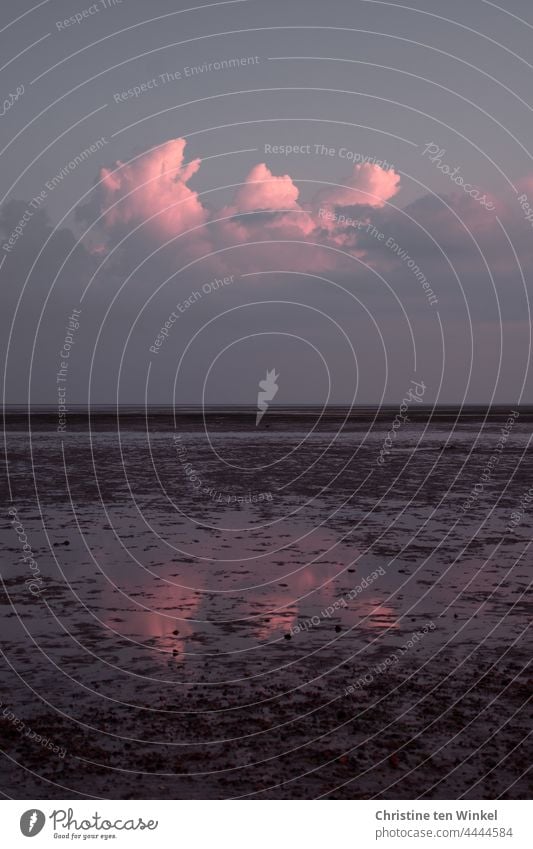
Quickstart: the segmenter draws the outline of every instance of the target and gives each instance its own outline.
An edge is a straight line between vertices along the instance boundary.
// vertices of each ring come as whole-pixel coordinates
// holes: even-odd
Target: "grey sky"
[[[324,403],[330,379],[330,402],[372,402],[397,400],[415,373],[428,384],[427,401],[531,401],[529,301],[533,233],[521,195],[533,205],[533,171],[530,148],[532,114],[530,49],[533,19],[528,2],[419,2],[418,7],[386,2],[292,0],[211,4],[191,11],[192,3],[150,2],[47,2],[33,8],[31,3],[5,2],[2,23],[1,209],[2,245],[28,211],[28,220],[8,250],[1,250],[3,360],[7,350],[6,401],[56,404],[59,354],[72,309],[82,308],[68,367],[69,402],[143,402],[148,371],[151,403],[201,403],[204,386],[208,403],[253,403],[258,382],[269,367],[281,372],[278,403]],[[243,215],[244,243],[236,244],[217,221],[254,165],[265,162],[274,175],[288,174],[300,191],[298,202],[307,207],[321,190],[348,181],[353,168],[352,154],[390,163],[400,178],[400,189],[378,208],[342,201],[337,210],[372,223],[377,232],[344,233],[352,256],[332,254],[332,234],[296,239],[289,218],[283,225],[291,246],[280,245],[271,226],[278,212]],[[100,218],[105,200],[98,173],[176,138],[187,138],[184,161],[203,160],[188,182],[207,211],[205,230],[208,260],[184,236],[164,248],[152,230],[133,217]],[[422,151],[431,142],[442,152],[440,160],[494,200],[493,212],[468,196]],[[148,350],[175,306],[198,290],[202,295],[176,322],[156,355]],[[432,307],[407,262],[421,269],[439,300]],[[268,154],[264,145],[308,145],[310,153]],[[73,169],[68,163],[102,137],[105,143]],[[201,286],[231,273],[235,281],[206,294]],[[258,57],[238,67],[209,70],[209,63]],[[179,360],[195,333],[212,318],[188,351],[177,375]],[[404,259],[385,245],[389,236],[402,248]],[[106,260],[80,304],[82,294],[102,260]],[[335,151],[332,155],[316,152],[315,144]],[[39,209],[28,204],[43,192]],[[268,248],[249,245],[266,238]],[[207,65],[202,74],[185,70]]]

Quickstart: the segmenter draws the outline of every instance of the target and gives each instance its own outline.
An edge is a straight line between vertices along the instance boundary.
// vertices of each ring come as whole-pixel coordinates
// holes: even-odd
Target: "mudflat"
[[[65,432],[57,433],[53,415],[42,410],[29,421],[22,410],[7,416],[2,535],[2,643],[0,729],[4,753],[3,791],[14,798],[528,798],[533,789],[528,767],[531,760],[531,554],[531,410],[521,410],[500,451],[496,449],[510,411],[418,411],[397,428],[390,450],[380,455],[396,411],[289,410],[267,414],[256,428],[255,414],[240,410],[182,413],[129,411],[71,415]]]

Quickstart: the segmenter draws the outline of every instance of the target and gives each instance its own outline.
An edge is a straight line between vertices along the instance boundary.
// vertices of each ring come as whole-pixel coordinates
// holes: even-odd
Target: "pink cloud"
[[[128,164],[117,163],[117,168],[101,170],[102,190],[101,204],[105,212],[105,221],[108,228],[145,222],[153,233],[163,239],[177,235],[192,227],[208,223],[212,218],[231,217],[231,221],[217,226],[219,237],[223,234],[230,242],[242,243],[258,237],[297,239],[310,237],[315,231],[330,230],[333,244],[345,243],[343,228],[320,217],[317,210],[321,207],[337,207],[358,205],[380,207],[399,190],[399,176],[394,172],[369,163],[355,165],[344,186],[321,189],[307,205],[299,203],[299,189],[288,174],[274,175],[265,163],[259,163],[250,170],[243,183],[237,190],[230,205],[211,213],[202,204],[197,193],[186,184],[200,168],[201,160],[197,159],[184,163],[186,139],[178,138],[169,141]],[[273,213],[268,217],[246,213]],[[204,247],[207,236],[203,233]]]
[[[155,241],[163,242],[192,228],[198,227],[195,233],[178,241],[180,256],[199,256],[223,248],[241,245],[251,246],[238,254],[244,270],[252,270],[279,262],[299,270],[325,270],[339,263],[339,256],[323,249],[321,245],[340,248],[358,256],[356,230],[318,215],[319,209],[363,205],[368,215],[368,207],[380,208],[399,191],[399,174],[368,163],[355,165],[343,186],[322,188],[306,203],[300,202],[299,189],[289,174],[274,175],[264,162],[253,166],[235,193],[230,204],[217,210],[208,209],[187,183],[200,169],[201,159],[185,162],[186,139],[175,138],[127,164],[118,162],[116,168],[101,170],[101,201],[107,235],[116,234],[116,230],[131,229],[145,221],[145,229]],[[217,253],[216,263],[224,263],[229,255]],[[291,242],[319,243],[317,247],[305,247]],[[270,243],[275,240],[279,243],[273,255]]]
[[[110,227],[122,224],[133,225],[151,219],[147,225],[154,232],[167,239],[189,228],[206,222],[209,215],[199,200],[197,193],[189,188],[187,182],[199,169],[201,160],[197,159],[187,163],[183,162],[186,140],[179,138],[170,140],[156,149],[126,165],[118,162],[116,170],[102,169],[100,174],[103,192],[102,207],[107,210],[105,217],[106,224]]]
[[[275,176],[264,163],[259,163],[250,170],[242,186],[237,189],[231,204],[220,211],[217,215],[228,219],[217,226],[219,240],[233,244],[242,244],[254,241],[268,242],[273,239],[288,240],[303,240],[316,228],[308,210],[298,203],[299,190],[288,174]],[[257,245],[254,251],[264,259],[263,252]]]
[[[342,186],[332,186],[319,191],[314,199],[314,205],[346,207],[356,205],[364,205],[378,208],[382,206],[399,191],[400,176],[392,169],[386,170],[377,165],[365,163],[354,165],[352,173]]]
[[[298,199],[299,191],[289,175],[275,176],[263,162],[253,167],[247,176],[244,185],[239,188],[235,194],[234,205],[238,211],[292,209],[299,208]]]

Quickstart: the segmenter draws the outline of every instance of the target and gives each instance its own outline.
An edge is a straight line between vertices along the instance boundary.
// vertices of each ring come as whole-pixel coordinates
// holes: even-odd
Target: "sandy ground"
[[[17,421],[8,432],[11,496],[5,481],[2,531],[2,645],[0,731],[4,754],[1,791],[13,798],[246,798],[525,798],[531,796],[531,619],[531,514],[524,511],[513,533],[505,529],[530,483],[529,419],[518,421],[488,484],[466,513],[460,509],[493,452],[501,423],[465,422],[459,425],[412,423],[399,433],[384,470],[375,465],[389,426],[351,422],[339,437],[333,422],[322,422],[311,435],[306,420],[276,418],[259,433],[246,422],[213,421],[208,445],[199,422],[178,422],[184,453],[178,456],[168,420],[152,422],[149,445],[140,420],[128,421],[118,439],[108,422],[98,421],[89,440],[85,423],[74,424],[62,439],[42,421],[30,440]],[[15,506],[39,572],[21,560],[21,544],[7,513]],[[200,485],[187,476],[186,461]]]

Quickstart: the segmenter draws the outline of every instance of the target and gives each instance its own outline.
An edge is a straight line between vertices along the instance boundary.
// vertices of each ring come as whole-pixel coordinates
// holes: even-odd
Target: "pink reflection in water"
[[[287,633],[305,615],[329,616],[324,611],[335,605],[335,619],[348,627],[360,622],[363,628],[376,629],[399,628],[393,608],[382,603],[375,593],[370,597],[364,593],[339,605],[347,584],[347,567],[358,570],[350,574],[352,587],[370,570],[353,563],[360,553],[353,545],[339,544],[337,535],[327,529],[319,529],[270,556],[249,560],[251,552],[247,538],[235,539],[228,532],[224,549],[219,539],[202,543],[202,556],[215,559],[180,563],[178,557],[157,573],[168,578],[168,583],[146,571],[135,569],[135,586],[121,579],[120,587],[131,599],[130,605],[118,591],[108,587],[105,593],[106,625],[126,637],[143,642],[155,640],[166,652],[172,649],[182,655],[192,638],[209,643],[221,640],[217,626],[228,624],[222,640],[221,652],[225,643],[237,638],[231,632],[231,622],[244,619],[251,626],[241,638],[247,641],[252,637],[259,642],[269,641]],[[280,547],[280,538],[274,539],[266,528],[261,539],[271,549]],[[222,563],[216,560],[222,550],[225,561],[234,556],[236,561]],[[256,533],[252,549],[257,551],[259,541]],[[304,532],[300,527],[297,534],[293,526],[293,537]],[[179,581],[189,584],[191,588],[180,586]],[[137,604],[151,608],[144,611]]]

